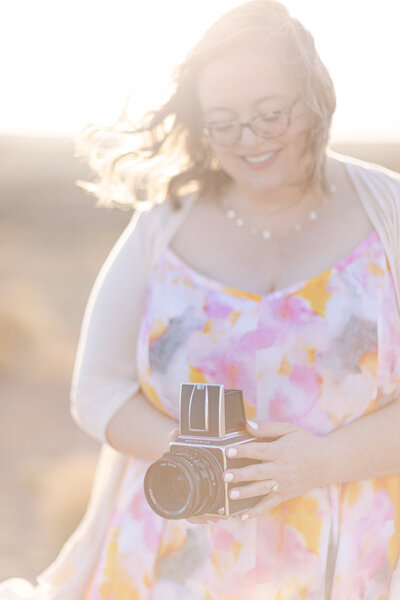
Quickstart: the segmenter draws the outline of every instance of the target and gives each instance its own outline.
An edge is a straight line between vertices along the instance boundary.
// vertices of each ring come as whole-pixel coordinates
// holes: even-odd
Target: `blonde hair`
[[[200,119],[200,110],[197,94],[197,80],[200,72],[209,61],[233,49],[244,45],[260,52],[271,52],[297,83],[300,95],[312,115],[308,141],[309,155],[308,181],[317,181],[324,185],[324,161],[332,117],[336,106],[335,91],[330,75],[317,53],[311,33],[276,0],[252,0],[223,14],[205,33],[173,73],[173,93],[160,107],[146,113],[140,124],[133,126],[125,113],[114,126],[106,128],[89,126],[82,134],[79,153],[84,155],[99,177],[97,183],[82,185],[98,196],[101,203],[109,204],[115,202],[135,207],[152,205],[169,197],[179,207],[179,197],[196,188],[201,193],[211,191],[216,193],[231,179],[216,163],[208,142],[201,133],[197,125]]]

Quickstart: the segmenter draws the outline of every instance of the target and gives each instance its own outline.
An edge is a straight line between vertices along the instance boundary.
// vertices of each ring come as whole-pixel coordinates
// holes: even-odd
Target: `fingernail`
[[[232,473],[225,473],[223,477],[223,479],[225,482],[229,482],[233,481],[234,477]]]
[[[233,458],[231,457],[235,457],[237,454],[237,450],[234,448],[229,448],[226,453],[227,456]]]
[[[240,495],[239,491],[235,490],[232,490],[229,495],[232,500],[237,499],[241,496]]]
[[[240,517],[241,521],[244,521],[248,519],[249,517],[250,516],[246,513],[247,514],[244,514]]]
[[[255,421],[248,420],[247,423],[252,428],[256,430],[258,429],[258,423],[254,422]]]

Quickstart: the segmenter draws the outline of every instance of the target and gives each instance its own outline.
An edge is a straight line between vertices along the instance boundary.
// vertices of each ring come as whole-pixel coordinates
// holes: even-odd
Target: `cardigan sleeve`
[[[153,211],[157,212],[157,208],[145,213],[135,213],[132,219],[114,247],[99,273],[92,290],[85,311],[73,374],[71,394],[71,410],[73,418],[82,429],[101,442],[106,442],[105,432],[110,419],[126,401],[137,393],[139,389],[136,366],[136,345],[145,298],[147,279],[150,261],[150,252],[153,232],[151,227]]]

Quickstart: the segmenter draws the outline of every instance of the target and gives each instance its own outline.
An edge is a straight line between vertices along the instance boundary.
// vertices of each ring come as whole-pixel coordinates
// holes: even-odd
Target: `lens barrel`
[[[180,519],[211,512],[223,502],[224,492],[224,486],[222,480],[222,469],[217,459],[207,449],[188,447],[184,447],[166,453],[149,467],[146,473],[144,481],[144,489],[147,501],[155,512],[164,518],[173,519]]]

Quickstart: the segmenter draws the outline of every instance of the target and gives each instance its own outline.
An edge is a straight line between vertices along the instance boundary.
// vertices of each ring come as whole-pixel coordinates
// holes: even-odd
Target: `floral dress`
[[[247,417],[259,421],[287,421],[321,436],[389,403],[400,384],[400,324],[392,278],[379,237],[374,231],[344,259],[317,277],[266,295],[257,295],[229,287],[198,273],[167,248],[152,271],[138,344],[140,384],[152,404],[177,420],[180,382],[222,383],[226,388],[243,389]],[[400,550],[400,477],[396,475],[312,489],[306,495],[284,502],[263,516],[245,521],[229,519],[205,526],[161,519],[148,506],[143,493],[143,479],[148,463],[132,458],[122,485],[86,600],[386,600]]]

